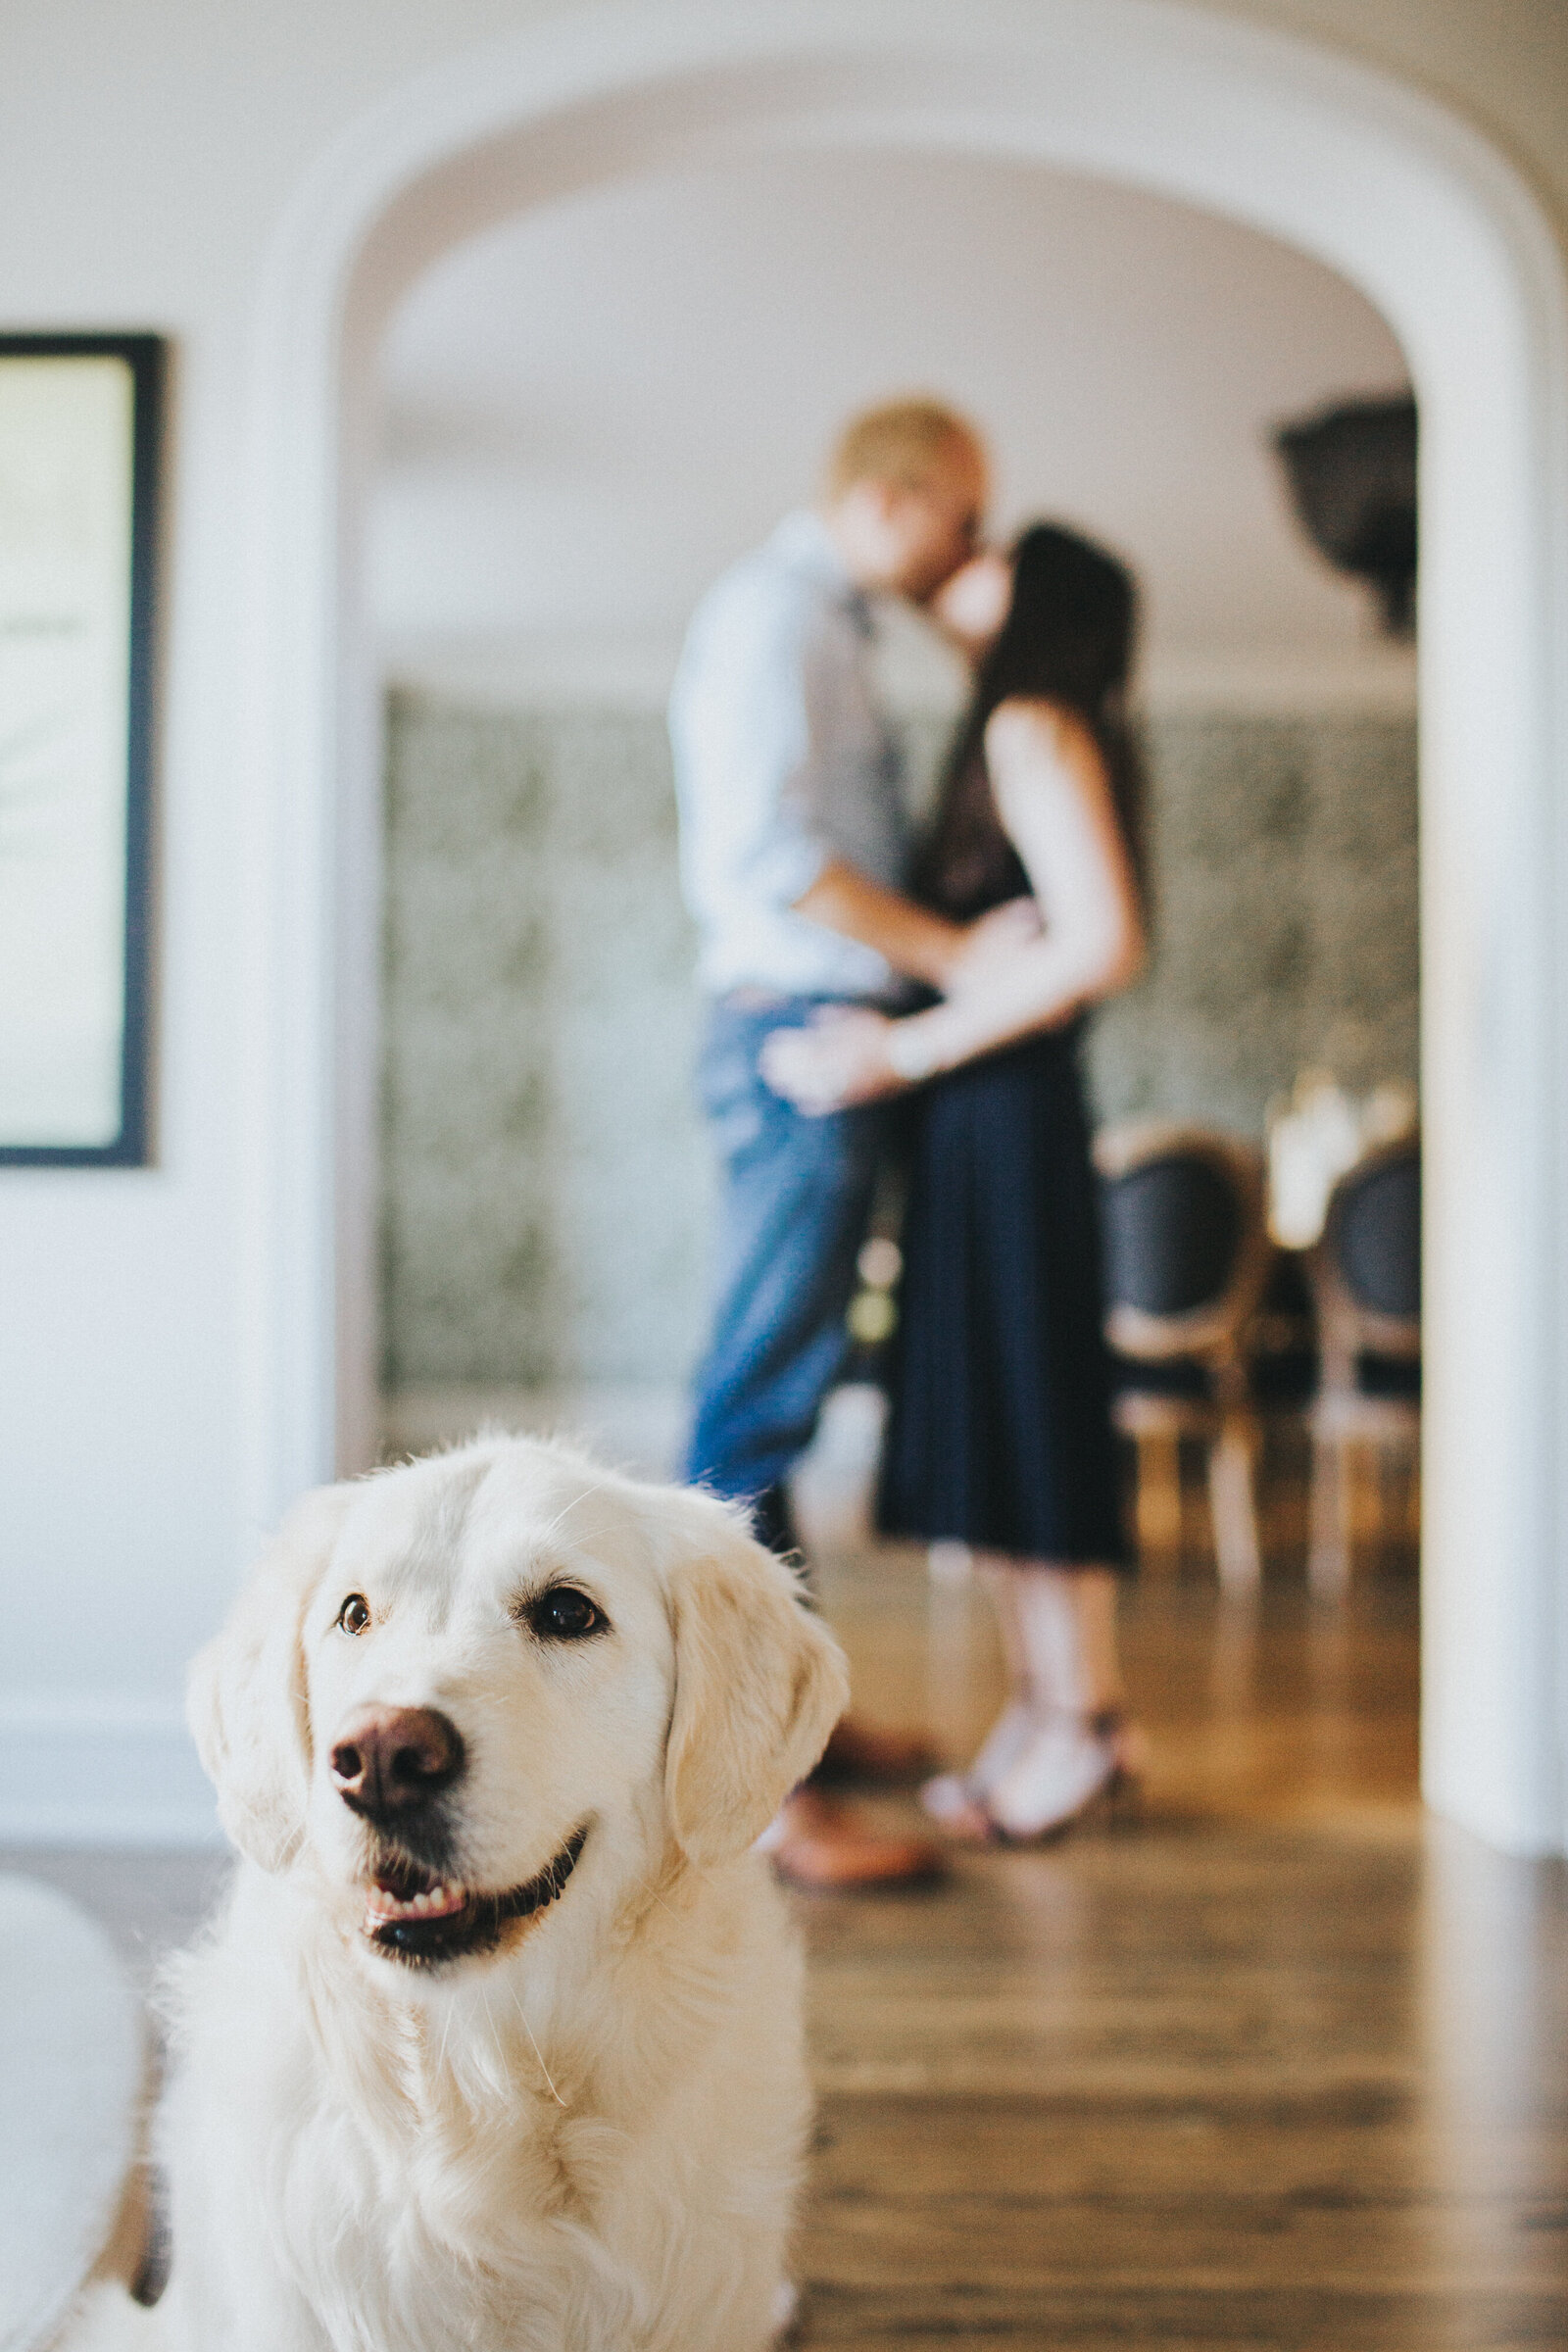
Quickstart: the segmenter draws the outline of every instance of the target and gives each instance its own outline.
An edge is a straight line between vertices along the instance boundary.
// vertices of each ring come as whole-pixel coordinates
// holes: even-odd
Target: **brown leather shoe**
[[[946,1875],[948,1866],[940,1846],[917,1836],[884,1836],[858,1823],[847,1810],[808,1790],[798,1792],[785,1805],[777,1835],[768,1844],[778,1875],[794,1886],[814,1890],[878,1888],[927,1882]]]
[[[848,1714],[835,1726],[823,1754],[809,1778],[812,1786],[836,1786],[856,1782],[878,1786],[902,1787],[920,1781],[936,1769],[939,1760],[930,1742],[921,1735],[874,1727]]]

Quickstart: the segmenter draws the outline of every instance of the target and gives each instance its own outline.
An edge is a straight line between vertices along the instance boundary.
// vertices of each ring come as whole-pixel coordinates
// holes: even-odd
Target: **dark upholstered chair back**
[[[1419,1139],[1413,1136],[1370,1153],[1342,1177],[1331,1196],[1324,1231],[1311,1261],[1323,1348],[1323,1390],[1348,1395],[1357,1387],[1361,1359],[1402,1359],[1413,1363],[1420,1351],[1420,1280],[1421,1192]]]
[[[1097,1140],[1096,1156],[1102,1177],[1108,1338],[1119,1352],[1148,1362],[1189,1355],[1213,1361],[1234,1356],[1256,1302],[1267,1264],[1260,1156],[1251,1145],[1214,1130],[1145,1121],[1104,1131]]]
[[[1320,1344],[1320,1382],[1310,1409],[1314,1453],[1309,1582],[1312,1591],[1326,1600],[1344,1595],[1351,1570],[1351,1448],[1355,1443],[1399,1444],[1414,1463],[1419,1425],[1420,1352],[1420,1147],[1413,1136],[1370,1153],[1342,1176],[1331,1195],[1324,1231],[1308,1261],[1317,1303]],[[1412,1530],[1414,1484],[1407,1499],[1407,1532]]]
[[[1414,1141],[1349,1171],[1339,1188],[1329,1232],[1343,1285],[1357,1307],[1379,1316],[1415,1320],[1420,1314],[1420,1157]]]
[[[1185,1315],[1218,1300],[1229,1287],[1246,1234],[1246,1215],[1234,1182],[1207,1158],[1174,1152],[1149,1160],[1104,1185],[1103,1209],[1107,1304],[1126,1304],[1149,1316]]]

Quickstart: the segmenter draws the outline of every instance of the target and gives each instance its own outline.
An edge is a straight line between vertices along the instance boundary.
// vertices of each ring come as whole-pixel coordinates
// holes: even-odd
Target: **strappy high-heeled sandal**
[[[1010,1767],[1027,1743],[1036,1720],[1036,1710],[1023,1698],[1015,1695],[1003,1710],[970,1765],[964,1771],[939,1775],[923,1783],[918,1792],[920,1805],[932,1819],[945,1826],[985,1804],[990,1789]]]
[[[1085,1716],[1058,1710],[1037,1717],[1035,1738],[984,1796],[953,1811],[943,1823],[949,1835],[963,1842],[1023,1845],[1050,1840],[1096,1812],[1116,1807],[1136,1796],[1146,1747],[1142,1733],[1118,1708]],[[1009,1804],[1008,1783],[1022,1780],[1032,1761],[1035,1778],[1047,1781],[1047,1792],[1035,1789],[1036,1802],[1027,1809]],[[1059,1754],[1048,1764],[1038,1752],[1054,1743]]]

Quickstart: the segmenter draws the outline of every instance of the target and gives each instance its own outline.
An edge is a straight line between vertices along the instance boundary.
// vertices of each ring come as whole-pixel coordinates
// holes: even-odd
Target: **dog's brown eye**
[[[546,1640],[572,1641],[584,1638],[604,1628],[608,1622],[603,1613],[587,1595],[575,1588],[562,1586],[552,1588],[529,1604],[526,1612],[529,1624],[537,1635]]]
[[[338,1627],[351,1635],[358,1636],[367,1630],[370,1623],[370,1612],[364,1596],[352,1592],[343,1602],[336,1621]]]

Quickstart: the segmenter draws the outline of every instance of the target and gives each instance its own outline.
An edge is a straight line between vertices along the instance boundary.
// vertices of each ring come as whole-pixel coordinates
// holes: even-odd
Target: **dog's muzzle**
[[[499,1893],[477,1891],[440,1881],[416,1865],[400,1860],[379,1870],[368,1895],[364,1932],[373,1951],[414,1966],[433,1966],[489,1953],[497,1948],[515,1925],[533,1918],[559,1899],[577,1863],[587,1838],[589,1823],[580,1825],[541,1872],[524,1884]]]

